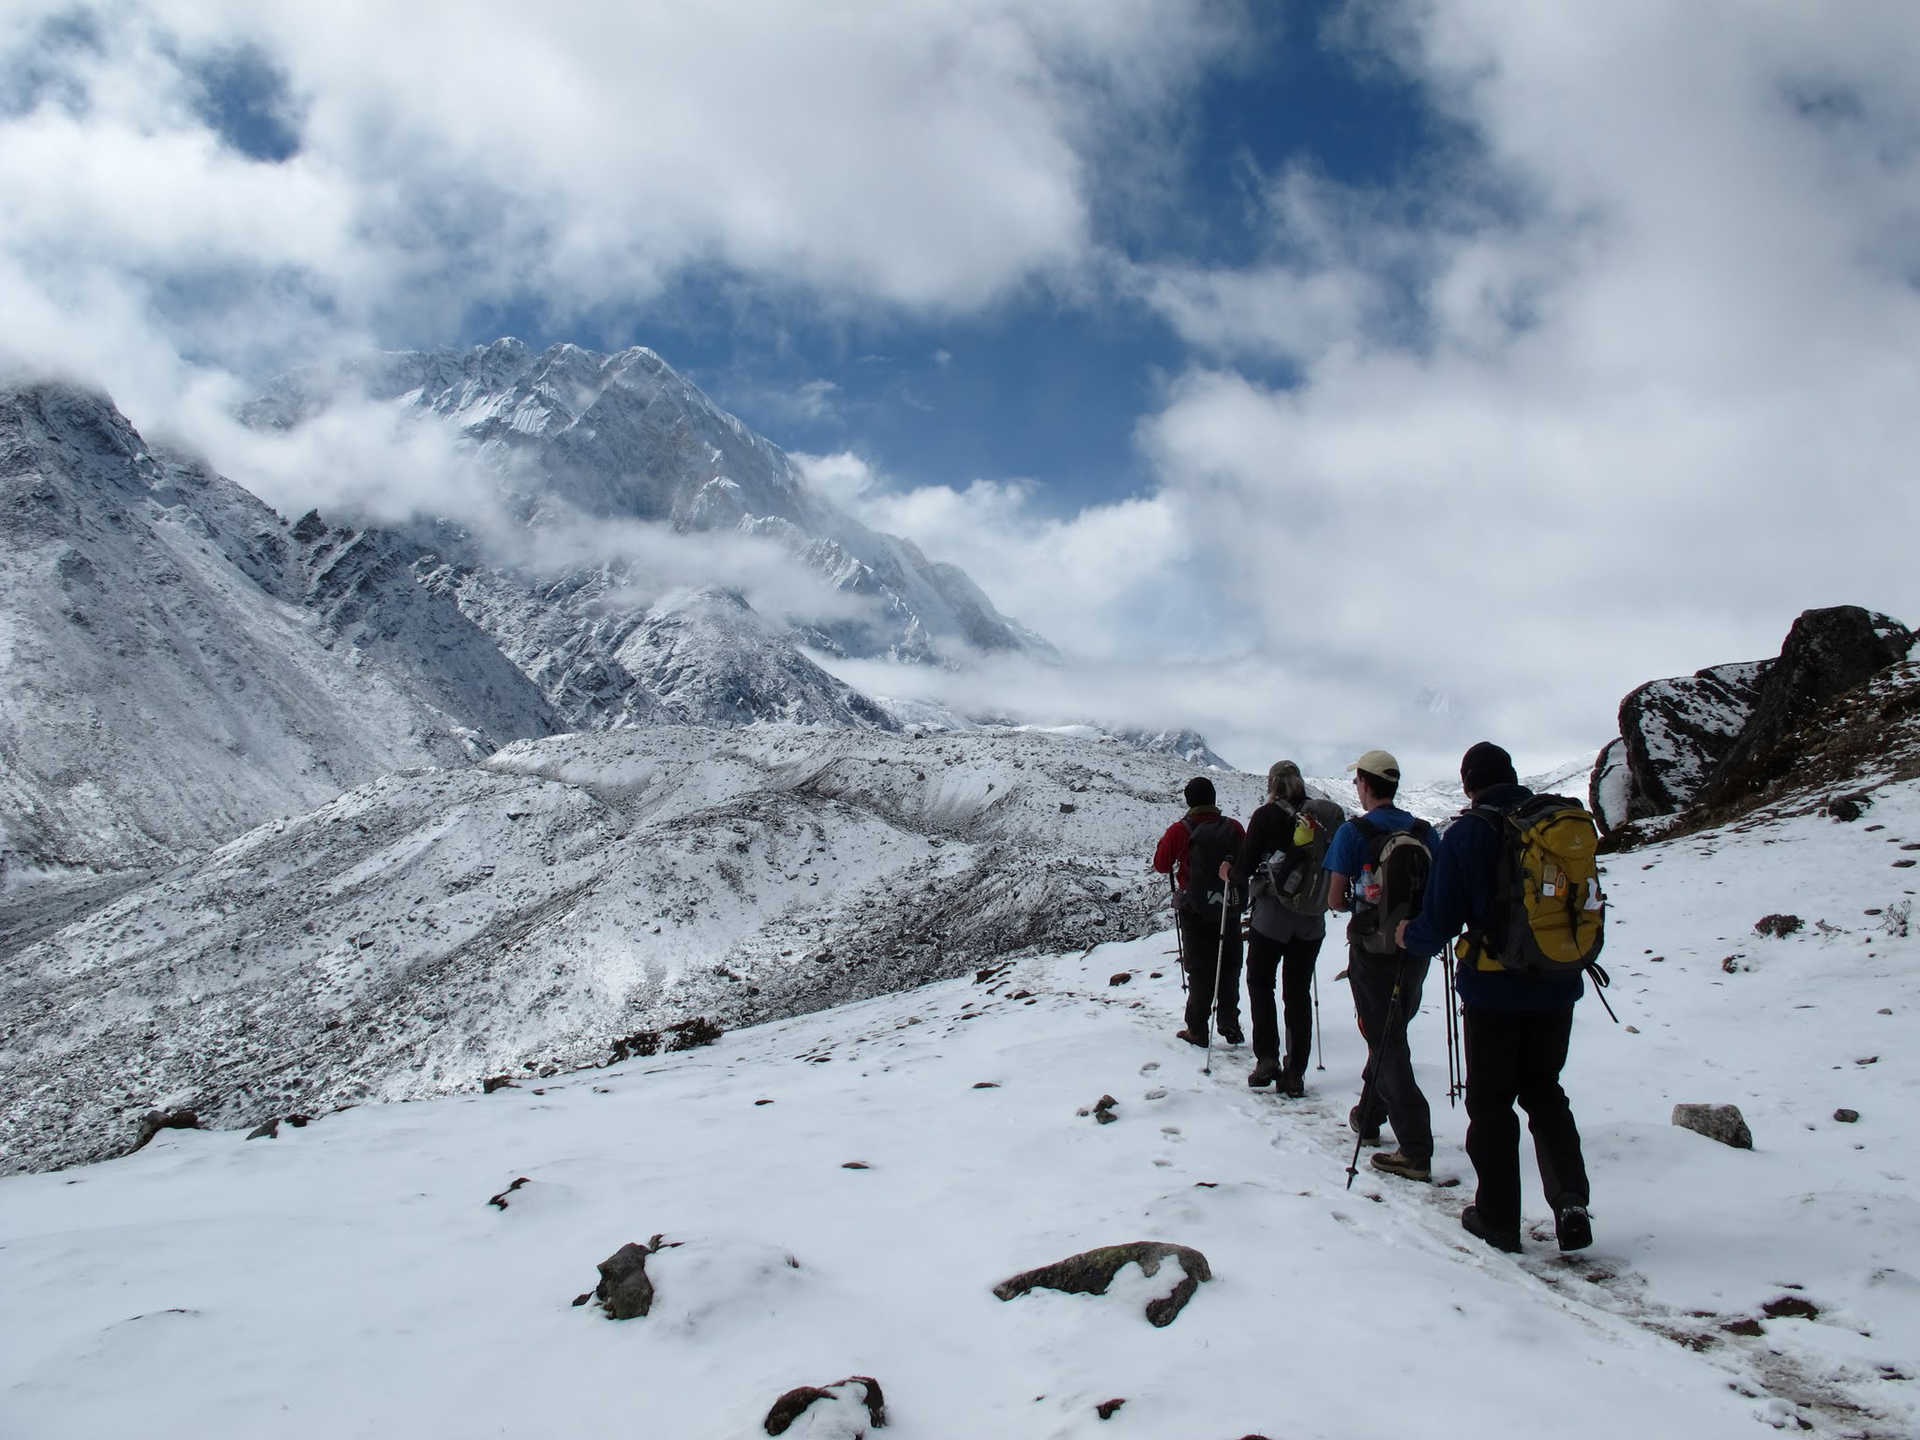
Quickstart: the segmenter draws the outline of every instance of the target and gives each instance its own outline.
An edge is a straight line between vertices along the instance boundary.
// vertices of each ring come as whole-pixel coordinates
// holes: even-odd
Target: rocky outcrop
[[[1799,758],[1797,747],[1785,742],[1829,701],[1906,657],[1916,638],[1903,624],[1855,605],[1803,612],[1790,630],[1779,657],[1762,678],[1751,714],[1734,742],[1693,798],[1708,806],[1751,793],[1786,772]]]
[[[1635,819],[1682,810],[1732,749],[1758,703],[1761,683],[1774,661],[1721,664],[1691,675],[1647,682],[1624,698],[1619,709],[1620,735],[1629,774],[1626,818]]]
[[[1619,706],[1620,738],[1602,749],[1590,777],[1589,804],[1605,829],[1693,808],[1720,809],[1791,773],[1805,758],[1807,734],[1828,705],[1905,658],[1915,636],[1901,623],[1854,605],[1805,611],[1794,623],[1776,659],[1718,665],[1686,676],[1649,682],[1630,693]]]

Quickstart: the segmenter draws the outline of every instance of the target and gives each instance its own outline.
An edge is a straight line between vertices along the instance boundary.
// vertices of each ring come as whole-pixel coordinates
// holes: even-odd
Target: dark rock
[[[1133,977],[1131,972],[1121,971],[1110,976],[1109,983],[1110,987],[1122,986],[1130,983]]]
[[[853,1160],[854,1161],[843,1162],[841,1168],[849,1170],[868,1170],[872,1168],[868,1162]]]
[[[198,1129],[202,1127],[196,1113],[193,1109],[181,1108],[168,1111],[154,1110],[148,1112],[142,1117],[132,1151],[141,1150],[161,1129]]]
[[[1633,819],[1633,779],[1624,739],[1615,739],[1601,750],[1589,774],[1588,806],[1603,834]]]
[[[1795,728],[1814,716],[1825,703],[1906,657],[1916,638],[1904,625],[1856,605],[1803,611],[1790,630],[1780,654],[1760,681],[1752,713],[1733,744],[1694,796],[1697,803],[1710,806],[1757,790],[1792,767],[1799,756],[1783,743]]]
[[[1765,1333],[1764,1327],[1758,1320],[1748,1317],[1744,1317],[1723,1325],[1721,1328],[1728,1333],[1748,1337],[1758,1337]]]
[[[1694,1103],[1674,1105],[1671,1124],[1687,1129],[1734,1148],[1752,1150],[1753,1142],[1751,1132],[1738,1107],[1730,1104],[1715,1105]]]
[[[998,1082],[983,1081],[973,1083],[972,1088],[976,1090],[995,1088],[999,1088]]]
[[[1076,806],[1072,803],[1063,801],[1059,803],[1059,811],[1063,814],[1070,814],[1075,812]]]
[[[994,1287],[993,1293],[1004,1302],[1040,1287],[1068,1293],[1105,1295],[1118,1271],[1127,1264],[1137,1264],[1148,1277],[1157,1275],[1164,1260],[1177,1260],[1184,1274],[1168,1294],[1148,1303],[1145,1316],[1155,1327],[1164,1327],[1174,1320],[1201,1284],[1212,1279],[1210,1267],[1203,1253],[1190,1247],[1155,1241],[1142,1241],[1096,1248],[1009,1278]]]
[[[507,1075],[498,1075],[483,1079],[483,1093],[490,1094],[502,1088],[517,1088],[514,1079]]]
[[[1838,1123],[1857,1123],[1860,1117],[1858,1111],[1848,1108],[1842,1107],[1836,1109],[1832,1118]]]
[[[768,1435],[775,1436],[785,1433],[801,1415],[817,1402],[824,1401],[863,1405],[867,1413],[867,1424],[876,1429],[886,1427],[885,1403],[882,1390],[877,1380],[864,1376],[852,1376],[825,1387],[801,1386],[788,1391],[776,1401],[763,1421],[763,1428]],[[856,1430],[856,1436],[865,1434],[865,1429]]]
[[[303,1128],[311,1122],[311,1117],[303,1114],[296,1113],[285,1116],[285,1122],[291,1127],[297,1129]]]
[[[269,1118],[250,1132],[245,1138],[250,1141],[259,1138],[277,1138],[280,1121],[276,1118]]]
[[[1095,1406],[1098,1417],[1103,1421],[1110,1419],[1126,1402],[1124,1398],[1111,1398]]]
[[[654,1298],[654,1287],[645,1272],[645,1262],[652,1248],[629,1242],[597,1266],[602,1278],[593,1293],[610,1319],[621,1320],[648,1315]]]
[[[487,1203],[505,1211],[508,1207],[508,1196],[530,1182],[527,1177],[522,1176],[517,1178],[503,1191],[491,1197]]]
[[[1816,1319],[1820,1313],[1819,1308],[1811,1302],[1797,1296],[1782,1296],[1763,1305],[1762,1310],[1769,1318],[1795,1318]]]
[[[1848,797],[1836,797],[1828,802],[1827,813],[1834,819],[1844,822],[1858,821],[1863,812],[1860,803]]]
[[[1754,924],[1754,930],[1762,935],[1782,938],[1797,932],[1803,928],[1803,922],[1797,915],[1776,913],[1764,916]]]
[[[1682,810],[1732,749],[1759,702],[1761,683],[1775,661],[1720,664],[1686,676],[1647,682],[1628,694],[1619,705],[1620,742],[1628,775],[1612,779],[1613,793],[1601,805],[1610,826]],[[1601,752],[1601,760],[1617,765],[1622,757],[1609,746]]]

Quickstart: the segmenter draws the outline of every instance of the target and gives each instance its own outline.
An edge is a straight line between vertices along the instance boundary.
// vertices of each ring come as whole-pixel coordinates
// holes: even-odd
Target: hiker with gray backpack
[[[1246,1081],[1251,1088],[1273,1084],[1281,1095],[1304,1096],[1304,1077],[1312,1048],[1314,967],[1326,933],[1324,861],[1333,836],[1347,816],[1332,800],[1308,796],[1300,770],[1292,760],[1280,760],[1268,772],[1266,801],[1250,818],[1233,877],[1246,883],[1252,906],[1246,946],[1246,972],[1254,1066]],[[1284,1013],[1284,1059],[1275,1000],[1277,979]]]
[[[1397,929],[1408,954],[1423,963],[1459,934],[1455,983],[1464,1011],[1468,1153],[1477,1174],[1476,1198],[1460,1215],[1463,1228],[1496,1249],[1517,1254],[1522,1248],[1518,1105],[1526,1110],[1545,1196],[1552,1210],[1560,1250],[1581,1250],[1592,1243],[1588,1180],[1578,1129],[1559,1078],[1568,1053],[1574,1007],[1584,992],[1583,975],[1592,973],[1598,993],[1608,980],[1596,961],[1603,940],[1605,903],[1598,881],[1594,819],[1577,800],[1538,794],[1519,784],[1507,751],[1485,740],[1469,748],[1461,762],[1461,781],[1470,805],[1445,831],[1420,913]]]
[[[1398,1148],[1372,1156],[1374,1169],[1415,1181],[1429,1182],[1434,1145],[1429,1105],[1414,1076],[1407,1033],[1410,1020],[1419,1009],[1429,956],[1413,957],[1399,947],[1400,924],[1418,913],[1437,837],[1431,825],[1394,805],[1401,769],[1390,752],[1369,749],[1351,767],[1362,815],[1346,822],[1336,834],[1326,859],[1328,909],[1350,912],[1348,975],[1359,1028],[1368,1047],[1360,1100],[1348,1117],[1356,1138],[1354,1162],[1348,1167],[1349,1186],[1356,1172],[1359,1143],[1377,1142],[1382,1121],[1391,1124]]]

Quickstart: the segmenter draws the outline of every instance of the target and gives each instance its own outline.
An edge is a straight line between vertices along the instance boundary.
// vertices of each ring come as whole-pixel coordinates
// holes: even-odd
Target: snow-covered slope
[[[1146,867],[1159,832],[1180,814],[1184,764],[1120,745],[1024,731],[930,736],[767,727],[735,732],[672,726],[519,742],[471,769],[390,774],[299,818],[264,826],[0,961],[0,1170],[116,1153],[130,1144],[138,1115],[157,1103],[189,1104],[229,1125],[366,1098],[401,1099],[471,1086],[493,1073],[598,1062],[620,1035],[699,1015],[733,1026],[952,975],[1022,949],[1078,947],[1145,928],[1167,891]],[[1223,804],[1243,816],[1259,796],[1256,777],[1220,776]]]
[[[105,398],[60,384],[0,390],[0,871],[135,866],[169,860],[174,849],[206,847],[268,817],[298,812],[389,769],[465,761],[517,736],[551,733],[559,724],[539,694],[454,605],[411,583],[408,552],[390,540],[311,524],[291,529],[250,494],[194,466],[157,459]]]
[[[1593,1178],[1594,1249],[1562,1257],[1530,1174],[1524,1256],[1504,1257],[1464,1235],[1456,1215],[1472,1194],[1460,1112],[1447,1106],[1439,985],[1411,1029],[1418,1074],[1436,1106],[1437,1170],[1465,1177],[1459,1188],[1417,1186],[1368,1172],[1344,1188],[1361,1054],[1333,947],[1323,953],[1324,1059],[1301,1102],[1244,1087],[1245,1051],[1198,1052],[1173,1039],[1181,998],[1164,932],[736,1032],[710,1048],[423,1104],[360,1107],[249,1142],[240,1131],[164,1131],[141,1153],[81,1170],[0,1179],[0,1429],[14,1440],[130,1433],[159,1437],[532,1433],[607,1420],[689,1440],[748,1440],[782,1392],[862,1374],[882,1384],[890,1433],[908,1440],[970,1436],[1665,1437],[1726,1440],[1773,1431],[1890,1440],[1919,1431],[1920,1055],[1904,1041],[1920,1008],[1920,940],[1893,918],[1911,905],[1920,785],[1878,784],[1866,817],[1850,825],[1807,813],[1653,846],[1609,863],[1614,1026],[1591,998],[1579,1006],[1567,1079]],[[1213,1274],[1165,1329],[1141,1313],[1177,1277],[1124,1268],[1108,1295],[992,1295],[1003,1278],[1092,1247],[1148,1238],[1197,1247]],[[616,1248],[658,1236],[652,1312],[620,1323],[573,1302]],[[1737,1152],[1669,1124],[1678,1101],[1739,1103],[1756,1148]],[[1755,919],[1790,909],[1805,923],[1785,939],[1756,936]],[[857,1434],[816,1409],[788,1434]],[[1104,1093],[1117,1100],[1111,1125],[1085,1114]]]

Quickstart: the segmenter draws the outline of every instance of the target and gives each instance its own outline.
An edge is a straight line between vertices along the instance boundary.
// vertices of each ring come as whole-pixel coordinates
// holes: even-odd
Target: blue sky
[[[243,481],[250,456],[225,419],[230,402],[290,359],[494,339],[649,345],[804,464],[842,504],[968,569],[1006,611],[1052,637],[1076,661],[1069,678],[976,674],[966,682],[1006,709],[1022,697],[1203,730],[1250,768],[1287,749],[1317,764],[1380,743],[1436,769],[1486,734],[1543,768],[1608,739],[1618,698],[1643,679],[1771,653],[1801,608],[1857,602],[1920,620],[1912,547],[1920,378],[1920,11],[1698,0],[1555,8],[1521,0],[906,0],[797,6],[766,0],[430,4],[355,0],[322,11],[215,0],[13,1],[0,43],[0,294],[9,297],[0,356],[12,369],[68,371],[107,388],[137,424],[188,439]],[[300,482],[325,501],[330,467],[317,456]]]

